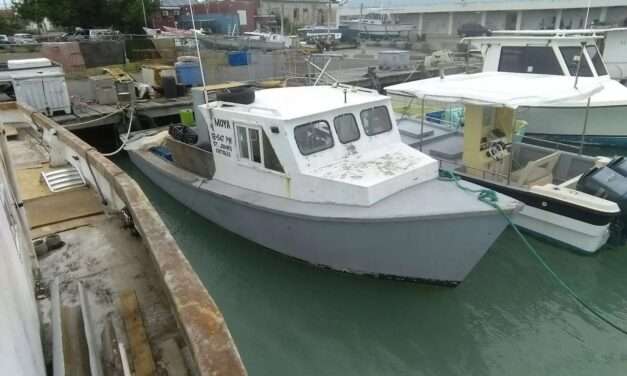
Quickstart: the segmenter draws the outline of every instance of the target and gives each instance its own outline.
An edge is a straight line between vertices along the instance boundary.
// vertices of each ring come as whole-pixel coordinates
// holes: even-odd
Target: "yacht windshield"
[[[602,76],[607,75],[607,72],[601,55],[596,46],[587,46],[586,49],[592,63],[593,64],[598,76]]]
[[[532,47],[523,46],[519,47],[502,47],[499,64],[499,72],[524,73],[544,74],[553,75],[564,75],[553,50],[551,47]]]
[[[581,55],[581,63],[579,69],[579,77],[592,77],[593,75],[592,71],[585,57],[582,53],[582,47],[560,47],[560,50],[565,62],[571,76],[576,76],[579,64],[579,59]]]

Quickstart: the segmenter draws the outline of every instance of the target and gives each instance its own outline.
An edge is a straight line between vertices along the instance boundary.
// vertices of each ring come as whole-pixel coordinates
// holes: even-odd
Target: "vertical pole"
[[[331,0],[329,0],[328,3],[328,11],[327,30],[327,37],[330,38],[331,23],[332,13],[332,5]]]
[[[203,86],[203,91],[205,100],[205,104],[208,104],[208,98],[206,90],[206,83],[203,64],[200,52],[199,44],[198,39],[198,35],[196,31],[196,28],[193,8],[191,0],[188,0],[189,5],[190,9],[190,13],[192,21],[192,25],[194,36],[196,46],[196,50],[199,61],[200,68],[201,74],[201,79]]]
[[[284,4],[281,4],[281,8],[280,23],[280,34],[283,35],[284,35],[284,8],[285,10]]]
[[[585,134],[586,136],[588,122],[591,97],[588,97],[587,102],[584,119],[584,123],[580,146],[579,151],[579,155],[582,155],[583,153],[584,146],[585,142]]]
[[[447,32],[449,36],[452,35],[453,35],[454,14],[453,12],[449,12],[448,17],[448,28]]]
[[[516,30],[520,30],[522,26],[523,13],[522,11],[518,11],[516,15]]]
[[[584,48],[586,47],[586,43],[582,41],[582,45],[581,50],[579,56],[578,64],[577,66],[576,75],[575,79],[574,88],[577,89],[578,81],[580,73],[581,63],[582,65],[582,59],[585,59],[584,52]]]
[[[142,7],[143,16],[144,20],[145,27],[148,28],[147,16],[145,7],[144,0],[140,0]]]
[[[420,140],[420,145],[419,150],[422,151],[422,149],[424,141],[424,132],[425,112],[425,96],[423,96],[421,104],[421,121]]]

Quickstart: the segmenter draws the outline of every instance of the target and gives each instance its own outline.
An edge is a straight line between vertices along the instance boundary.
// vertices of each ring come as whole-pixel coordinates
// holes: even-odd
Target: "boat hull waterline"
[[[143,151],[128,151],[132,162],[152,181],[178,201],[198,214],[220,226],[245,238],[280,253],[314,265],[344,272],[371,275],[378,277],[419,281],[457,286],[463,280],[480,260],[507,225],[505,218],[496,211],[472,215],[432,217],[392,220],[361,220],[305,216],[300,216],[255,206],[199,187],[199,178],[195,181],[182,178],[169,163],[149,152]]]

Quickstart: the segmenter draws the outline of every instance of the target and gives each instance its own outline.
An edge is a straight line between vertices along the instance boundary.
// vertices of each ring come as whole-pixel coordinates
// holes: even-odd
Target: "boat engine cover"
[[[627,211],[627,177],[623,176],[612,169],[608,167],[597,168],[595,167],[581,177],[577,184],[577,190],[599,197],[612,201],[617,203],[623,212]]]
[[[607,164],[607,168],[608,167],[624,177],[627,177],[627,161],[624,157],[620,156],[615,158],[612,161]]]

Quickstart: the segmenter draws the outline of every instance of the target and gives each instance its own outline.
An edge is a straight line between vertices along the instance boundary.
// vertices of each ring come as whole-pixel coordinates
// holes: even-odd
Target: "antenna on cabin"
[[[588,3],[586,13],[585,21],[584,25],[584,29],[587,29],[588,27],[588,21],[590,12],[591,4],[592,0],[588,0]]]
[[[203,93],[205,101],[205,104],[208,104],[208,96],[206,90],[206,83],[203,64],[201,56],[198,38],[198,34],[196,30],[196,26],[195,21],[193,8],[192,4],[192,0],[188,0],[192,22],[192,27],[195,41],[197,56],[199,60],[200,71],[201,75],[201,79],[203,86]]]

